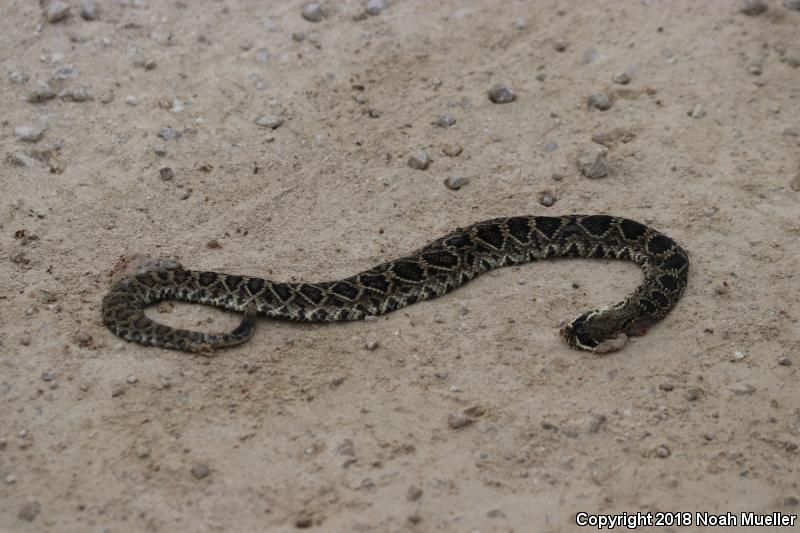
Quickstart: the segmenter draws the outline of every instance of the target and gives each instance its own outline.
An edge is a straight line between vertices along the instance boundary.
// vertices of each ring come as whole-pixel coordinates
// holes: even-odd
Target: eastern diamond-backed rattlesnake
[[[558,257],[577,257],[623,259],[634,261],[644,269],[644,281],[627,299],[609,308],[585,312],[562,328],[561,332],[570,346],[588,351],[605,352],[620,348],[629,335],[642,335],[647,328],[667,315],[683,293],[687,282],[688,258],[684,250],[668,237],[636,221],[604,215],[568,215],[559,217],[535,216],[492,219],[456,230],[406,257],[390,261],[343,280],[315,283],[279,283],[255,277],[186,270],[181,267],[153,270],[123,279],[114,284],[103,300],[103,322],[115,333],[126,340],[166,348],[197,352],[207,352],[244,342],[253,334],[256,314],[274,318],[313,322],[353,320],[389,312],[413,303],[442,295],[493,268]],[[229,333],[211,334],[172,328],[152,321],[144,313],[145,307],[163,300],[177,300],[210,305],[245,313],[241,324]]]

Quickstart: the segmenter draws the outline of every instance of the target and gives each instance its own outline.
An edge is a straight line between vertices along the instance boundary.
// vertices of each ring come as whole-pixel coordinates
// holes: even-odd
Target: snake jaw
[[[599,354],[605,354],[620,350],[626,345],[629,337],[617,323],[622,312],[612,308],[585,312],[562,327],[560,333],[571,347]]]

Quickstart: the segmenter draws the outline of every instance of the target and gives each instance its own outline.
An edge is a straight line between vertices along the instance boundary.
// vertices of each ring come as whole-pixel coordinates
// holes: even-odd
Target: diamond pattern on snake
[[[561,328],[560,333],[568,345],[577,349],[603,353],[623,348],[629,337],[643,335],[651,326],[665,317],[677,303],[686,288],[689,262],[686,252],[671,238],[637,221],[606,215],[567,215],[563,216],[524,216],[487,220],[453,231],[407,256],[389,261],[345,279],[312,283],[285,283],[247,276],[184,269],[179,265],[151,270],[115,282],[103,299],[102,314],[104,324],[121,338],[145,345],[193,352],[206,353],[245,342],[253,335],[257,316],[304,322],[327,322],[360,320],[367,316],[385,314],[421,301],[442,296],[492,269],[553,258],[595,258],[628,260],[640,265],[644,272],[644,281],[626,299],[614,305],[584,312]],[[155,322],[145,315],[144,308],[164,300],[175,300],[209,305],[243,313],[242,321],[233,331],[221,333],[207,333],[174,328]]]

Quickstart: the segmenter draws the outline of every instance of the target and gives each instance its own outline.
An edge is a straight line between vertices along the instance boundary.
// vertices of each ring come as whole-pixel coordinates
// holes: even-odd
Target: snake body
[[[405,257],[389,261],[342,280],[313,283],[282,283],[254,277],[184,269],[180,266],[147,271],[115,282],[103,299],[102,312],[104,323],[116,334],[126,340],[148,345],[193,352],[205,352],[242,343],[252,336],[257,315],[303,322],[325,322],[363,319],[367,316],[384,314],[414,303],[443,295],[491,269],[552,258],[575,257],[631,260],[641,266],[644,272],[644,281],[629,297],[614,306],[585,312],[561,328],[561,334],[570,346],[587,351],[605,352],[620,348],[630,335],[641,335],[652,325],[668,315],[686,288],[689,261],[686,253],[674,240],[651,228],[633,220],[605,215],[566,215],[562,216],[525,216],[487,220],[453,231]],[[144,314],[145,307],[164,300],[175,300],[209,305],[244,313],[240,326],[227,333],[206,333],[168,327],[152,320]]]

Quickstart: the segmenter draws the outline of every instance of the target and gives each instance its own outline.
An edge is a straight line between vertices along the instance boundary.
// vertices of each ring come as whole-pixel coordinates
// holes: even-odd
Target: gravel
[[[494,103],[501,104],[513,102],[516,98],[516,94],[514,90],[505,83],[497,83],[492,86],[488,92],[489,99]]]
[[[768,7],[766,3],[762,0],[744,0],[742,3],[741,12],[747,15],[753,16],[761,14],[767,11]]]
[[[273,115],[263,115],[265,116],[258,117],[255,121],[256,125],[266,128],[272,129],[276,129],[281,126],[284,122],[283,118]]]
[[[595,108],[599,110],[607,110],[612,107],[612,103],[609,97],[605,93],[601,92],[596,92],[591,94],[588,100],[589,106]]]
[[[452,116],[448,114],[442,114],[434,123],[437,127],[447,128],[451,127],[456,124],[457,120]]]
[[[167,148],[166,144],[162,143],[158,143],[154,145],[154,151],[156,155],[163,156],[167,154]]]
[[[170,127],[166,127],[161,129],[157,134],[158,137],[166,141],[176,140],[182,137],[182,133]]]
[[[542,205],[546,207],[550,207],[554,205],[556,201],[556,199],[550,192],[546,192],[541,195],[539,202]]]
[[[21,506],[18,513],[18,517],[22,520],[30,522],[34,521],[41,511],[41,505],[36,501],[31,501]]]
[[[470,182],[469,178],[459,174],[450,174],[444,181],[444,185],[448,188],[452,190],[458,190]]]
[[[444,154],[450,157],[455,157],[461,154],[463,150],[462,146],[456,143],[449,143],[444,146],[442,150]]]
[[[316,23],[321,21],[326,15],[325,11],[320,4],[316,3],[309,3],[302,8],[301,14],[304,19],[310,22]]]
[[[407,163],[409,167],[418,170],[425,170],[429,167],[430,163],[430,159],[425,151],[420,151],[409,156]]]
[[[80,15],[84,20],[91,21],[98,19],[98,8],[97,4],[95,0],[81,0],[80,2],[79,11]]]
[[[388,8],[390,4],[390,0],[368,0],[366,7],[366,13],[372,16],[376,16]]]
[[[631,81],[631,77],[628,73],[624,72],[616,73],[612,78],[612,82],[618,84],[623,85],[628,85]]]
[[[703,104],[697,103],[687,114],[692,118],[699,119],[704,117],[706,113]]]
[[[20,126],[15,128],[14,133],[17,138],[22,141],[27,142],[33,143],[38,142],[41,138],[43,134],[43,130],[40,128],[32,126]]]
[[[592,144],[582,149],[579,153],[577,160],[578,166],[582,174],[588,178],[593,179],[601,178],[607,176],[609,170],[607,158],[608,150],[606,147],[598,144]]]
[[[174,170],[170,167],[162,167],[159,171],[160,178],[164,181],[168,181],[172,180],[175,176]]]
[[[205,464],[196,464],[191,467],[191,472],[194,477],[200,480],[206,478],[210,473],[209,467]]]
[[[655,452],[656,456],[660,458],[666,458],[670,456],[671,455],[671,451],[668,446],[664,445],[658,445],[660,446],[656,447]]]
[[[56,23],[66,19],[70,13],[70,6],[63,2],[57,0],[49,3],[45,11],[45,17],[49,23]]]
[[[27,100],[32,103],[39,103],[54,98],[57,94],[55,90],[51,88],[48,82],[40,82],[27,94]]]

